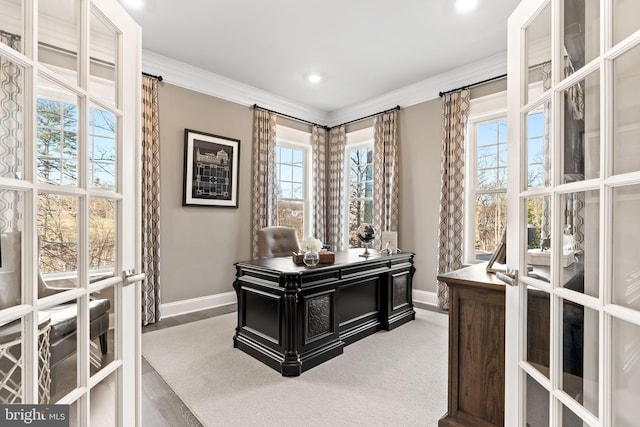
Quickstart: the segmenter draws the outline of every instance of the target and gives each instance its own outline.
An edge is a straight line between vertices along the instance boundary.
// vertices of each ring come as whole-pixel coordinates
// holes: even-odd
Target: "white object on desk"
[[[395,254],[398,252],[397,241],[397,232],[387,231],[383,231],[381,234],[381,251],[389,250],[389,254]]]

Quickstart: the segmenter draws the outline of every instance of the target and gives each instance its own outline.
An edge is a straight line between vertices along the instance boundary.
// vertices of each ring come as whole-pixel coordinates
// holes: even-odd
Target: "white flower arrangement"
[[[323,244],[320,240],[315,238],[316,237],[310,236],[312,237],[308,237],[301,243],[301,247],[307,251],[311,251],[318,252],[322,249]]]

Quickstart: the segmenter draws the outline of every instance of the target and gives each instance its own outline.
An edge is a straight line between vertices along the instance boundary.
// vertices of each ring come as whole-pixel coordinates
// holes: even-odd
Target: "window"
[[[311,221],[309,203],[311,192],[308,187],[311,180],[308,165],[310,161],[310,155],[309,134],[289,128],[278,126],[277,131],[276,160],[276,171],[277,191],[276,195],[277,225],[292,227],[296,230],[299,241],[301,241],[310,234]]]
[[[467,153],[468,167],[466,205],[467,211],[466,220],[465,259],[470,263],[488,261],[495,250],[501,237],[506,224],[507,202],[506,196],[507,186],[507,121],[504,114],[498,114],[491,117],[485,117],[480,120],[469,119],[469,141]]]
[[[362,246],[356,236],[356,232],[361,223],[373,223],[373,183],[374,161],[373,128],[368,128],[360,131],[352,132],[347,135],[346,158],[346,178],[347,182],[345,188],[348,197],[346,205],[346,228],[347,237],[343,240],[348,242],[350,248]]]

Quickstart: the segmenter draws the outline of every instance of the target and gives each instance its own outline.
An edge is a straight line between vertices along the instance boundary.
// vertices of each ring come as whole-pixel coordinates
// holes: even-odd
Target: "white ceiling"
[[[140,11],[124,6],[142,28],[144,51],[164,56],[269,93],[293,103],[328,113],[349,108],[447,72],[498,55],[503,55],[506,63],[506,40],[507,18],[521,0],[480,0],[478,9],[464,16],[456,12],[453,0],[327,0],[321,1],[277,0],[266,1],[234,0],[145,0],[146,5]],[[319,72],[324,78],[320,84],[311,84],[303,78],[310,72]],[[454,87],[440,87],[445,91]]]

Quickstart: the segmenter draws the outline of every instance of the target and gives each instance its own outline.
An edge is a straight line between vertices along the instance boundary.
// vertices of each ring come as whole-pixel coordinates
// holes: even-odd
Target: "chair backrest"
[[[276,226],[271,227],[265,227],[258,231],[259,258],[268,258],[286,256],[291,256],[293,252],[299,253],[300,245],[296,234],[296,230],[290,227]]]

